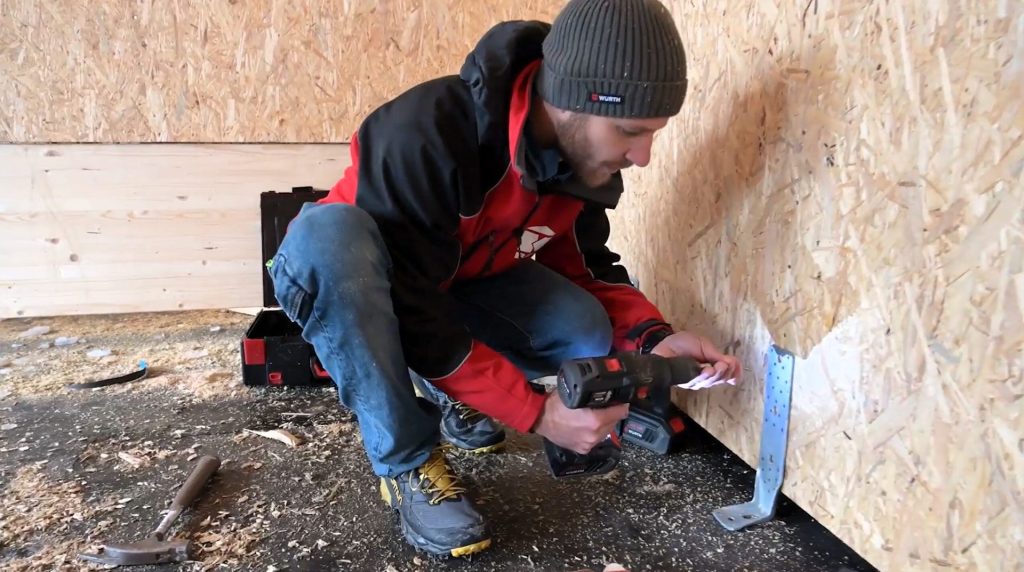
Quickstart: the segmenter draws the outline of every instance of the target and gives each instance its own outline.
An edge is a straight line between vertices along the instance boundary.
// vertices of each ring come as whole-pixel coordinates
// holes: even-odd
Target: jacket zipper
[[[468,262],[477,251],[487,242],[493,243],[494,237],[496,231],[490,231],[485,237],[473,243],[461,256],[461,259]]]

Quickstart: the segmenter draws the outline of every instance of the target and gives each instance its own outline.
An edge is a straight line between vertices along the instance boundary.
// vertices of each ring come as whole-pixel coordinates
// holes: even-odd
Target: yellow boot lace
[[[456,409],[460,418],[470,423],[472,423],[483,415],[480,412],[468,406],[460,401],[453,401],[452,404]]]
[[[447,499],[456,497],[466,491],[459,478],[449,466],[441,448],[436,448],[428,459],[418,470],[409,473],[410,485],[411,490],[419,490],[432,497],[428,502],[435,505]]]

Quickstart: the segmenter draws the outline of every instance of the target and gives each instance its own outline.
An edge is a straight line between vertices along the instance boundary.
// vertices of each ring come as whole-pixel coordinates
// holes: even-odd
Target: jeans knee
[[[555,345],[559,360],[575,359],[608,355],[613,344],[613,329],[607,312],[595,297],[584,291],[579,291],[569,300],[563,300],[562,307],[548,334]]]
[[[600,312],[592,312],[586,315],[585,319],[580,321],[580,328],[574,333],[569,351],[570,355],[567,359],[601,356],[607,355],[611,350],[613,341],[613,329],[608,316],[601,306]]]
[[[390,260],[376,224],[370,215],[356,206],[340,203],[306,204],[299,216],[291,223],[281,248],[290,265],[301,265],[331,274],[345,273],[355,276],[362,276],[375,270],[387,269],[390,265]]]

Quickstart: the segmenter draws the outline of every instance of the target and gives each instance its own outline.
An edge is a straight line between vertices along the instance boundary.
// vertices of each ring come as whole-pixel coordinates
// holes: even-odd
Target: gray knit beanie
[[[543,44],[543,64],[538,79],[541,96],[549,103],[561,109],[603,116],[631,118],[671,117],[680,110],[687,88],[684,48],[669,11],[657,0],[571,0],[557,16]]]

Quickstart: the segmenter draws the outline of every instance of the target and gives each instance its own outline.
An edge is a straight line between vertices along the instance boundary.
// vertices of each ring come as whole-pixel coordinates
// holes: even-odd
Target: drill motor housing
[[[571,409],[586,408],[603,408],[632,402],[638,398],[650,402],[652,406],[670,404],[671,388],[674,384],[686,382],[698,375],[700,368],[694,360],[686,358],[666,358],[658,355],[629,352],[612,356],[571,360],[564,363],[558,372],[557,389],[564,404]]]

